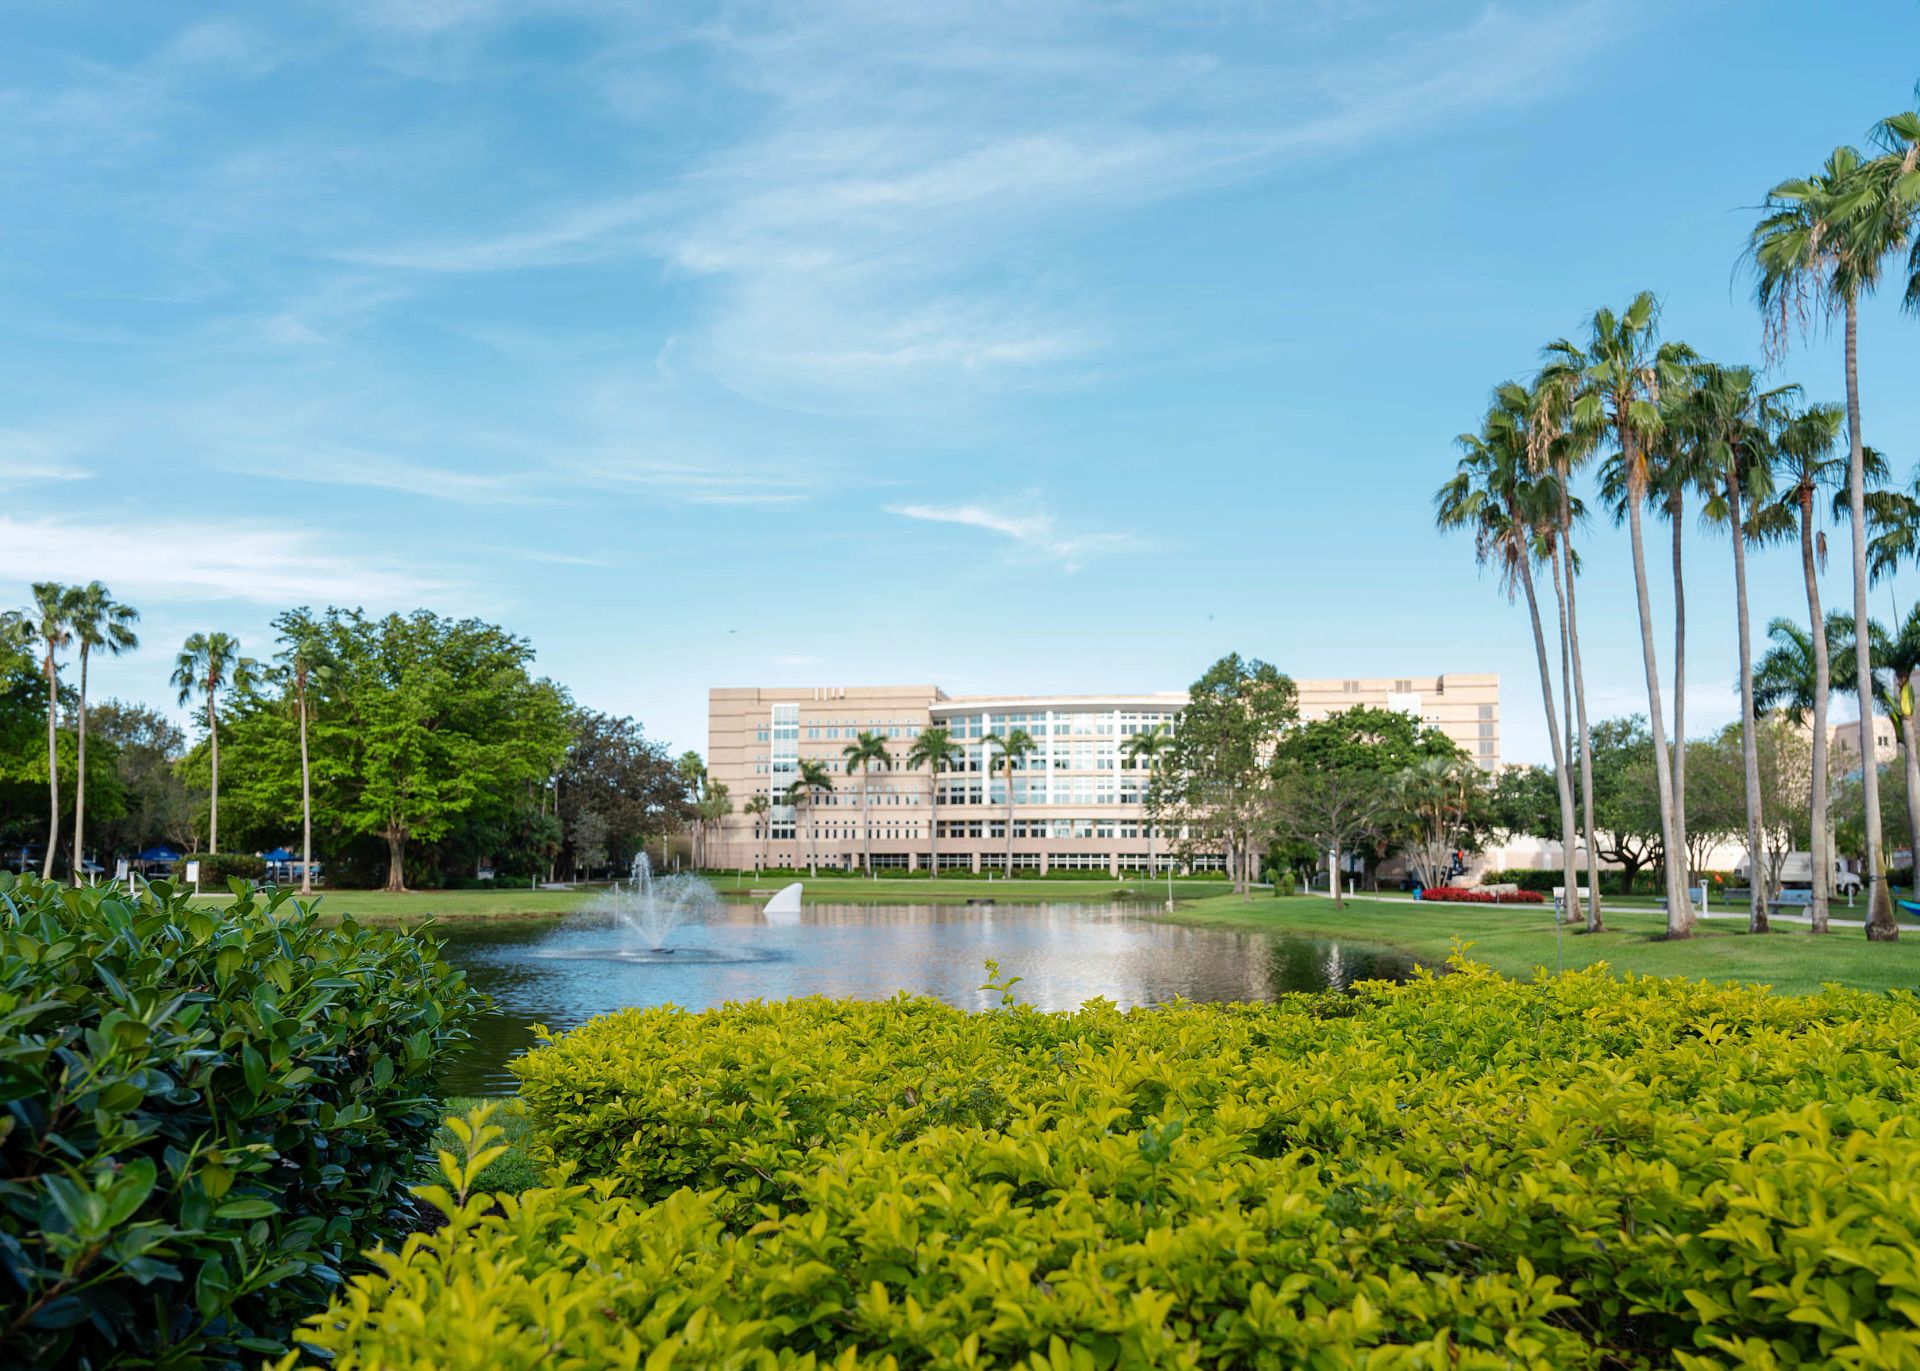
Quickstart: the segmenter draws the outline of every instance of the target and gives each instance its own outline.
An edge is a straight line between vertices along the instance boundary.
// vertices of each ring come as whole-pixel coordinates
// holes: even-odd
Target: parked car
[[[1779,876],[1784,889],[1811,889],[1813,870],[1811,854],[1802,851],[1787,854]],[[1859,873],[1844,869],[1837,861],[1834,868],[1833,891],[1842,896],[1858,895],[1863,886],[1863,879]],[[1744,856],[1734,869],[1735,878],[1744,883],[1750,882],[1748,862]]]

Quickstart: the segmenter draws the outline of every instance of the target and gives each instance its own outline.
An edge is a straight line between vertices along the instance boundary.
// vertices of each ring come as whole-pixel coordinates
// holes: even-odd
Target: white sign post
[[[186,866],[186,879],[193,883],[195,895],[200,894],[199,884],[200,880],[200,870],[201,864],[197,861],[189,861]]]

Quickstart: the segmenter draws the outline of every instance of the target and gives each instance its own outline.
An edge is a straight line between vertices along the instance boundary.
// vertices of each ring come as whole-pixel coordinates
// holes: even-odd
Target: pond
[[[1020,1001],[1048,1010],[1069,1009],[1098,996],[1128,1007],[1173,1001],[1266,1001],[1286,992],[1343,988],[1364,979],[1402,979],[1412,971],[1410,957],[1373,945],[1193,927],[1156,921],[1148,904],[1059,902],[975,906],[919,904],[808,904],[799,915],[768,917],[754,904],[722,904],[699,922],[675,929],[667,956],[643,952],[625,928],[606,916],[438,925],[448,956],[494,1004],[474,1028],[474,1043],[449,1072],[448,1090],[464,1094],[509,1094],[516,1084],[505,1063],[533,1043],[528,1027],[539,1022],[559,1031],[616,1008],[672,1003],[696,1011],[739,1000],[819,995],[873,999],[907,991],[975,1010],[999,1004],[999,993],[980,990],[988,957],[1021,979],[1014,991]]]

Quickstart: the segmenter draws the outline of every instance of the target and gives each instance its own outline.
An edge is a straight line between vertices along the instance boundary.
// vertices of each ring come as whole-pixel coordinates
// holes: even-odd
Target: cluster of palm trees
[[[76,746],[71,868],[76,883],[85,878],[85,824],[89,667],[95,652],[117,657],[138,649],[139,610],[116,600],[104,584],[96,580],[81,586],[48,581],[31,584],[32,603],[22,610],[0,613],[0,645],[36,653],[47,690],[48,834],[42,868],[43,880],[52,878],[62,824],[58,732],[63,652],[77,652],[78,682],[74,711]],[[210,743],[212,771],[208,852],[218,853],[219,699],[229,691],[250,686],[257,664],[241,655],[238,641],[228,634],[217,632],[192,634],[181,647],[172,676],[183,706],[203,696]]]
[[[1686,858],[1684,526],[1690,503],[1728,535],[1737,606],[1748,844],[1757,856],[1763,824],[1754,726],[1757,707],[1745,568],[1749,545],[1796,542],[1806,588],[1811,656],[1813,928],[1825,932],[1833,861],[1828,838],[1827,708],[1834,675],[1817,578],[1824,551],[1816,495],[1839,485],[1853,539],[1853,622],[1866,623],[1870,560],[1881,574],[1920,548],[1920,493],[1869,492],[1885,466],[1863,442],[1857,364],[1858,311],[1894,260],[1907,272],[1905,304],[1920,311],[1920,112],[1907,111],[1875,126],[1873,153],[1838,148],[1815,175],[1781,182],[1768,194],[1746,248],[1769,356],[1777,359],[1792,336],[1840,321],[1844,338],[1846,407],[1804,403],[1798,386],[1765,387],[1756,368],[1711,363],[1678,341],[1661,339],[1658,301],[1643,292],[1622,311],[1597,310],[1582,339],[1551,342],[1535,375],[1498,386],[1479,431],[1461,436],[1459,467],[1435,498],[1438,526],[1472,532],[1479,560],[1496,568],[1507,594],[1523,593],[1529,611],[1558,792],[1565,886],[1577,890],[1576,827],[1584,828],[1588,884],[1587,929],[1601,930],[1591,751],[1578,629],[1576,531],[1586,513],[1575,483],[1599,459],[1598,495],[1629,532],[1666,868],[1667,933],[1686,937],[1693,923]],[[1872,727],[1875,680],[1870,633],[1849,634],[1856,659],[1847,678],[1859,692],[1870,939],[1898,937],[1885,879]],[[1644,512],[1650,508],[1670,522],[1675,613],[1671,751],[1650,602]],[[1535,580],[1536,568],[1551,575],[1559,633],[1558,693]],[[1754,879],[1749,928],[1768,928],[1765,883]],[[1879,536],[1869,543],[1870,510]]]

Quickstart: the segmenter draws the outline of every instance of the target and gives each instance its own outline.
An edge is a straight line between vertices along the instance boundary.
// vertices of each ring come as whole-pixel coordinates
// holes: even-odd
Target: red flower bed
[[[1452,887],[1438,887],[1422,890],[1420,897],[1421,901],[1490,904],[1543,904],[1547,898],[1539,892],[1521,890],[1499,894],[1483,890]]]

